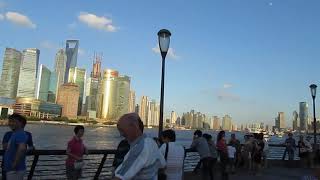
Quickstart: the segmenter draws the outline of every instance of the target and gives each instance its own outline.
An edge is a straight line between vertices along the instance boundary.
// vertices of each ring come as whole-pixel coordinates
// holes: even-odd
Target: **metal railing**
[[[35,179],[52,179],[53,176],[56,179],[65,179],[66,175],[65,165],[66,155],[66,150],[35,150],[27,153],[27,160],[28,180]],[[82,178],[80,179],[106,179],[111,178],[113,170],[112,164],[116,150],[89,150],[88,155],[83,158],[86,163],[83,169]],[[200,159],[198,153],[190,149],[186,149],[186,155],[184,163],[184,172],[192,171]],[[267,159],[276,160],[281,160],[285,149],[285,145],[269,144],[270,153]],[[4,155],[3,154],[3,150],[0,150],[0,156]]]

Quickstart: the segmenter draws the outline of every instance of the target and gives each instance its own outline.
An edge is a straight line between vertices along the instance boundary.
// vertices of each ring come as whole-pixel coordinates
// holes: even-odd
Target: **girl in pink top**
[[[221,165],[222,173],[222,178],[223,180],[227,180],[228,178],[228,174],[226,170],[229,158],[228,157],[228,151],[225,138],[225,131],[220,131],[217,137],[217,149],[219,153]]]
[[[83,156],[86,152],[87,155],[87,150],[84,144],[83,143],[82,138],[84,134],[84,127],[79,125],[74,128],[74,131],[75,135],[68,143],[67,152],[66,152],[68,156],[66,160],[66,175],[68,180],[76,180],[80,178],[81,176],[82,169],[83,163]]]

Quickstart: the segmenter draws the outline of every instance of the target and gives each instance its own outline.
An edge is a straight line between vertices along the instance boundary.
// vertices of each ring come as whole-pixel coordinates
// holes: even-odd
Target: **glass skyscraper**
[[[66,68],[65,77],[64,81],[67,82],[68,82],[69,72],[70,72],[69,69],[77,66],[77,59],[78,51],[79,41],[77,40],[67,40],[66,43],[66,57],[67,55]]]
[[[78,115],[80,115],[82,111],[82,107],[84,100],[84,91],[86,79],[86,71],[87,70],[75,67],[69,69],[69,75],[68,82],[70,83],[74,83],[78,85],[80,93],[79,100],[78,111]]]
[[[308,130],[308,104],[305,102],[300,102],[299,105],[299,112],[300,126],[300,130],[301,130],[305,131]]]
[[[39,72],[39,76],[38,80],[37,91],[36,98],[39,100],[44,101],[48,101],[48,95],[50,83],[51,72],[47,67],[42,64],[41,64]]]
[[[62,85],[65,81],[66,68],[67,56],[64,49],[60,49],[56,54],[55,59],[55,71],[57,78],[58,86]]]
[[[48,94],[48,100],[46,101],[53,103],[57,102],[56,101],[57,94],[58,90],[58,83],[57,79],[58,80],[56,72],[51,72],[50,77],[49,87]]]
[[[21,52],[17,51],[16,49],[10,48],[6,48],[3,62],[1,78],[0,83],[1,84],[0,89],[0,97],[12,98],[16,98],[18,85],[19,79],[20,68],[22,55]]]
[[[39,50],[35,48],[31,48],[23,50],[22,61],[20,69],[19,80],[17,93],[17,97],[26,97],[35,98],[36,96],[36,82],[38,75],[39,58],[40,54],[40,50]]]

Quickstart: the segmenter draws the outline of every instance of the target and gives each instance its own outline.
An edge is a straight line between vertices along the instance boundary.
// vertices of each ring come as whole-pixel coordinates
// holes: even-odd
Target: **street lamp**
[[[316,132],[316,120],[315,107],[315,103],[316,91],[317,85],[313,84],[311,84],[310,87],[312,97],[313,101],[313,116],[314,120],[313,124],[314,132],[314,149],[315,151],[317,147]]]
[[[161,83],[161,90],[160,103],[159,128],[159,132],[158,137],[160,138],[162,130],[163,130],[163,114],[164,96],[164,87],[165,69],[165,60],[167,53],[169,49],[170,41],[171,32],[165,29],[161,29],[158,33],[158,38],[159,46],[162,58],[162,64]]]

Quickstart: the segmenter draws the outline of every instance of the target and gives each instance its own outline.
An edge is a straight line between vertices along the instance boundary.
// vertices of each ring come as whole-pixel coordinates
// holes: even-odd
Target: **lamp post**
[[[158,137],[160,138],[162,130],[163,130],[163,114],[164,96],[164,87],[165,69],[165,60],[167,53],[169,49],[170,41],[171,32],[165,29],[161,29],[158,33],[158,38],[159,46],[162,58],[162,64],[161,83],[161,88],[160,103],[159,128]]]
[[[316,132],[316,118],[315,109],[315,105],[316,91],[317,85],[313,84],[311,84],[310,87],[312,97],[313,101],[313,116],[314,120],[313,120],[314,136],[314,149],[315,151],[317,147]]]

